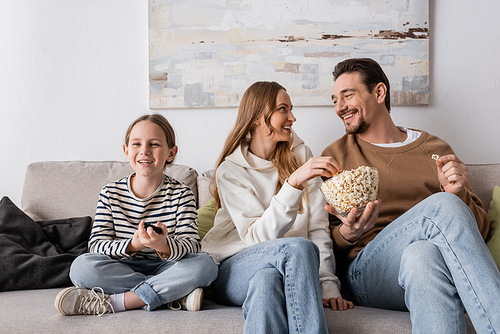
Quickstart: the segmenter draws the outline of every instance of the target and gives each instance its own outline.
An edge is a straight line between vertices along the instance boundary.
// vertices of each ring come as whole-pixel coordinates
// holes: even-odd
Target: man
[[[463,305],[478,333],[500,333],[500,274],[484,242],[490,230],[490,222],[481,202],[474,193],[467,180],[467,168],[455,155],[450,146],[442,140],[424,131],[396,127],[390,115],[390,90],[389,81],[378,63],[370,59],[349,59],[338,64],[333,72],[335,81],[332,97],[336,113],[344,122],[346,134],[326,148],[321,155],[333,157],[343,170],[353,169],[363,165],[378,168],[380,182],[379,199],[368,204],[365,210],[357,217],[357,209],[352,209],[347,218],[341,217],[330,205],[325,208],[334,216],[331,227],[336,256],[345,260],[347,282],[354,295],[355,302],[360,305],[397,310],[409,310],[414,333],[466,333]]]

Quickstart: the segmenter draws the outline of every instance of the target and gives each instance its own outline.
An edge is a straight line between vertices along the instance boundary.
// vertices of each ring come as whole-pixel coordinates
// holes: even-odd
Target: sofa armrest
[[[500,186],[500,163],[495,164],[466,164],[468,168],[469,182],[477,196],[481,199],[481,200],[487,213],[492,199],[493,190],[496,185]]]

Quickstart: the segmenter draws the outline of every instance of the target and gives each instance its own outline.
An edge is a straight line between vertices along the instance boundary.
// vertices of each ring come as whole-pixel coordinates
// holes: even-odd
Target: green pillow
[[[490,205],[488,213],[491,223],[491,237],[487,244],[490,251],[494,258],[498,268],[500,269],[500,187],[496,185],[493,191],[492,201]]]
[[[201,240],[205,236],[208,231],[212,228],[214,224],[215,212],[215,199],[212,197],[210,201],[202,207],[198,209],[198,233]]]

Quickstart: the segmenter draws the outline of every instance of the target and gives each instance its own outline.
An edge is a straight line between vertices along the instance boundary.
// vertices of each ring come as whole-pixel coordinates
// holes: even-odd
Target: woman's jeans
[[[477,333],[500,333],[500,274],[492,257],[479,232],[474,216],[467,206],[455,195],[446,193],[437,193],[421,202],[387,226],[361,251],[349,266],[347,278],[356,301],[360,305],[397,310],[409,310],[414,333],[466,333],[463,306],[467,312]]]
[[[106,255],[95,253],[86,253],[77,257],[70,267],[70,278],[75,286],[87,288],[100,287],[108,294],[121,293],[132,291],[142,300],[146,303],[146,309],[150,311],[162,305],[176,300],[188,294],[198,287],[204,287],[209,285],[217,278],[218,266],[210,254],[202,252],[189,254],[178,261],[171,261],[156,259],[133,259],[129,260],[121,259],[113,259]]]
[[[220,266],[219,275],[213,286],[215,294],[219,302],[228,305],[242,306],[245,323],[245,333],[328,333],[322,301],[321,289],[319,281],[319,249],[312,241],[302,238],[282,238],[255,244],[225,260]]]

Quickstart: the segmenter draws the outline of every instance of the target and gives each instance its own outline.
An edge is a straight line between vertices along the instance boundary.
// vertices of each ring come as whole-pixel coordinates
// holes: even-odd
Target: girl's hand
[[[139,235],[139,230],[136,230],[133,237],[132,241],[129,244],[126,251],[128,254],[132,254],[137,252],[147,247],[141,243]]]
[[[170,251],[168,244],[166,240],[166,236],[168,233],[167,227],[163,223],[159,222],[155,223],[157,227],[161,228],[162,232],[161,234],[155,232],[152,227],[145,228],[144,221],[141,221],[139,225],[138,231],[136,231],[141,244],[148,248],[150,248],[168,255]]]
[[[337,217],[343,224],[339,227],[339,231],[343,238],[350,242],[355,242],[365,233],[371,229],[375,224],[380,211],[382,201],[379,199],[367,204],[365,209],[359,217],[356,217],[358,210],[354,207],[345,218],[338,214],[332,206],[328,204],[324,207],[329,213]]]
[[[325,307],[329,307],[333,310],[338,310],[343,311],[349,309],[353,309],[354,307],[353,303],[344,299],[341,297],[336,297],[338,298],[323,299],[323,306]]]
[[[139,251],[146,248],[151,248],[168,256],[170,254],[170,250],[167,242],[165,237],[168,233],[167,227],[159,221],[156,225],[162,229],[162,234],[158,234],[151,228],[145,229],[144,225],[144,221],[141,221],[138,228],[135,232],[132,240],[127,248],[127,253],[131,254]]]
[[[340,165],[331,157],[313,157],[310,159],[293,173],[289,177],[287,182],[295,188],[299,189],[303,189],[303,184],[307,181],[318,176],[327,178],[331,177],[341,170]]]

